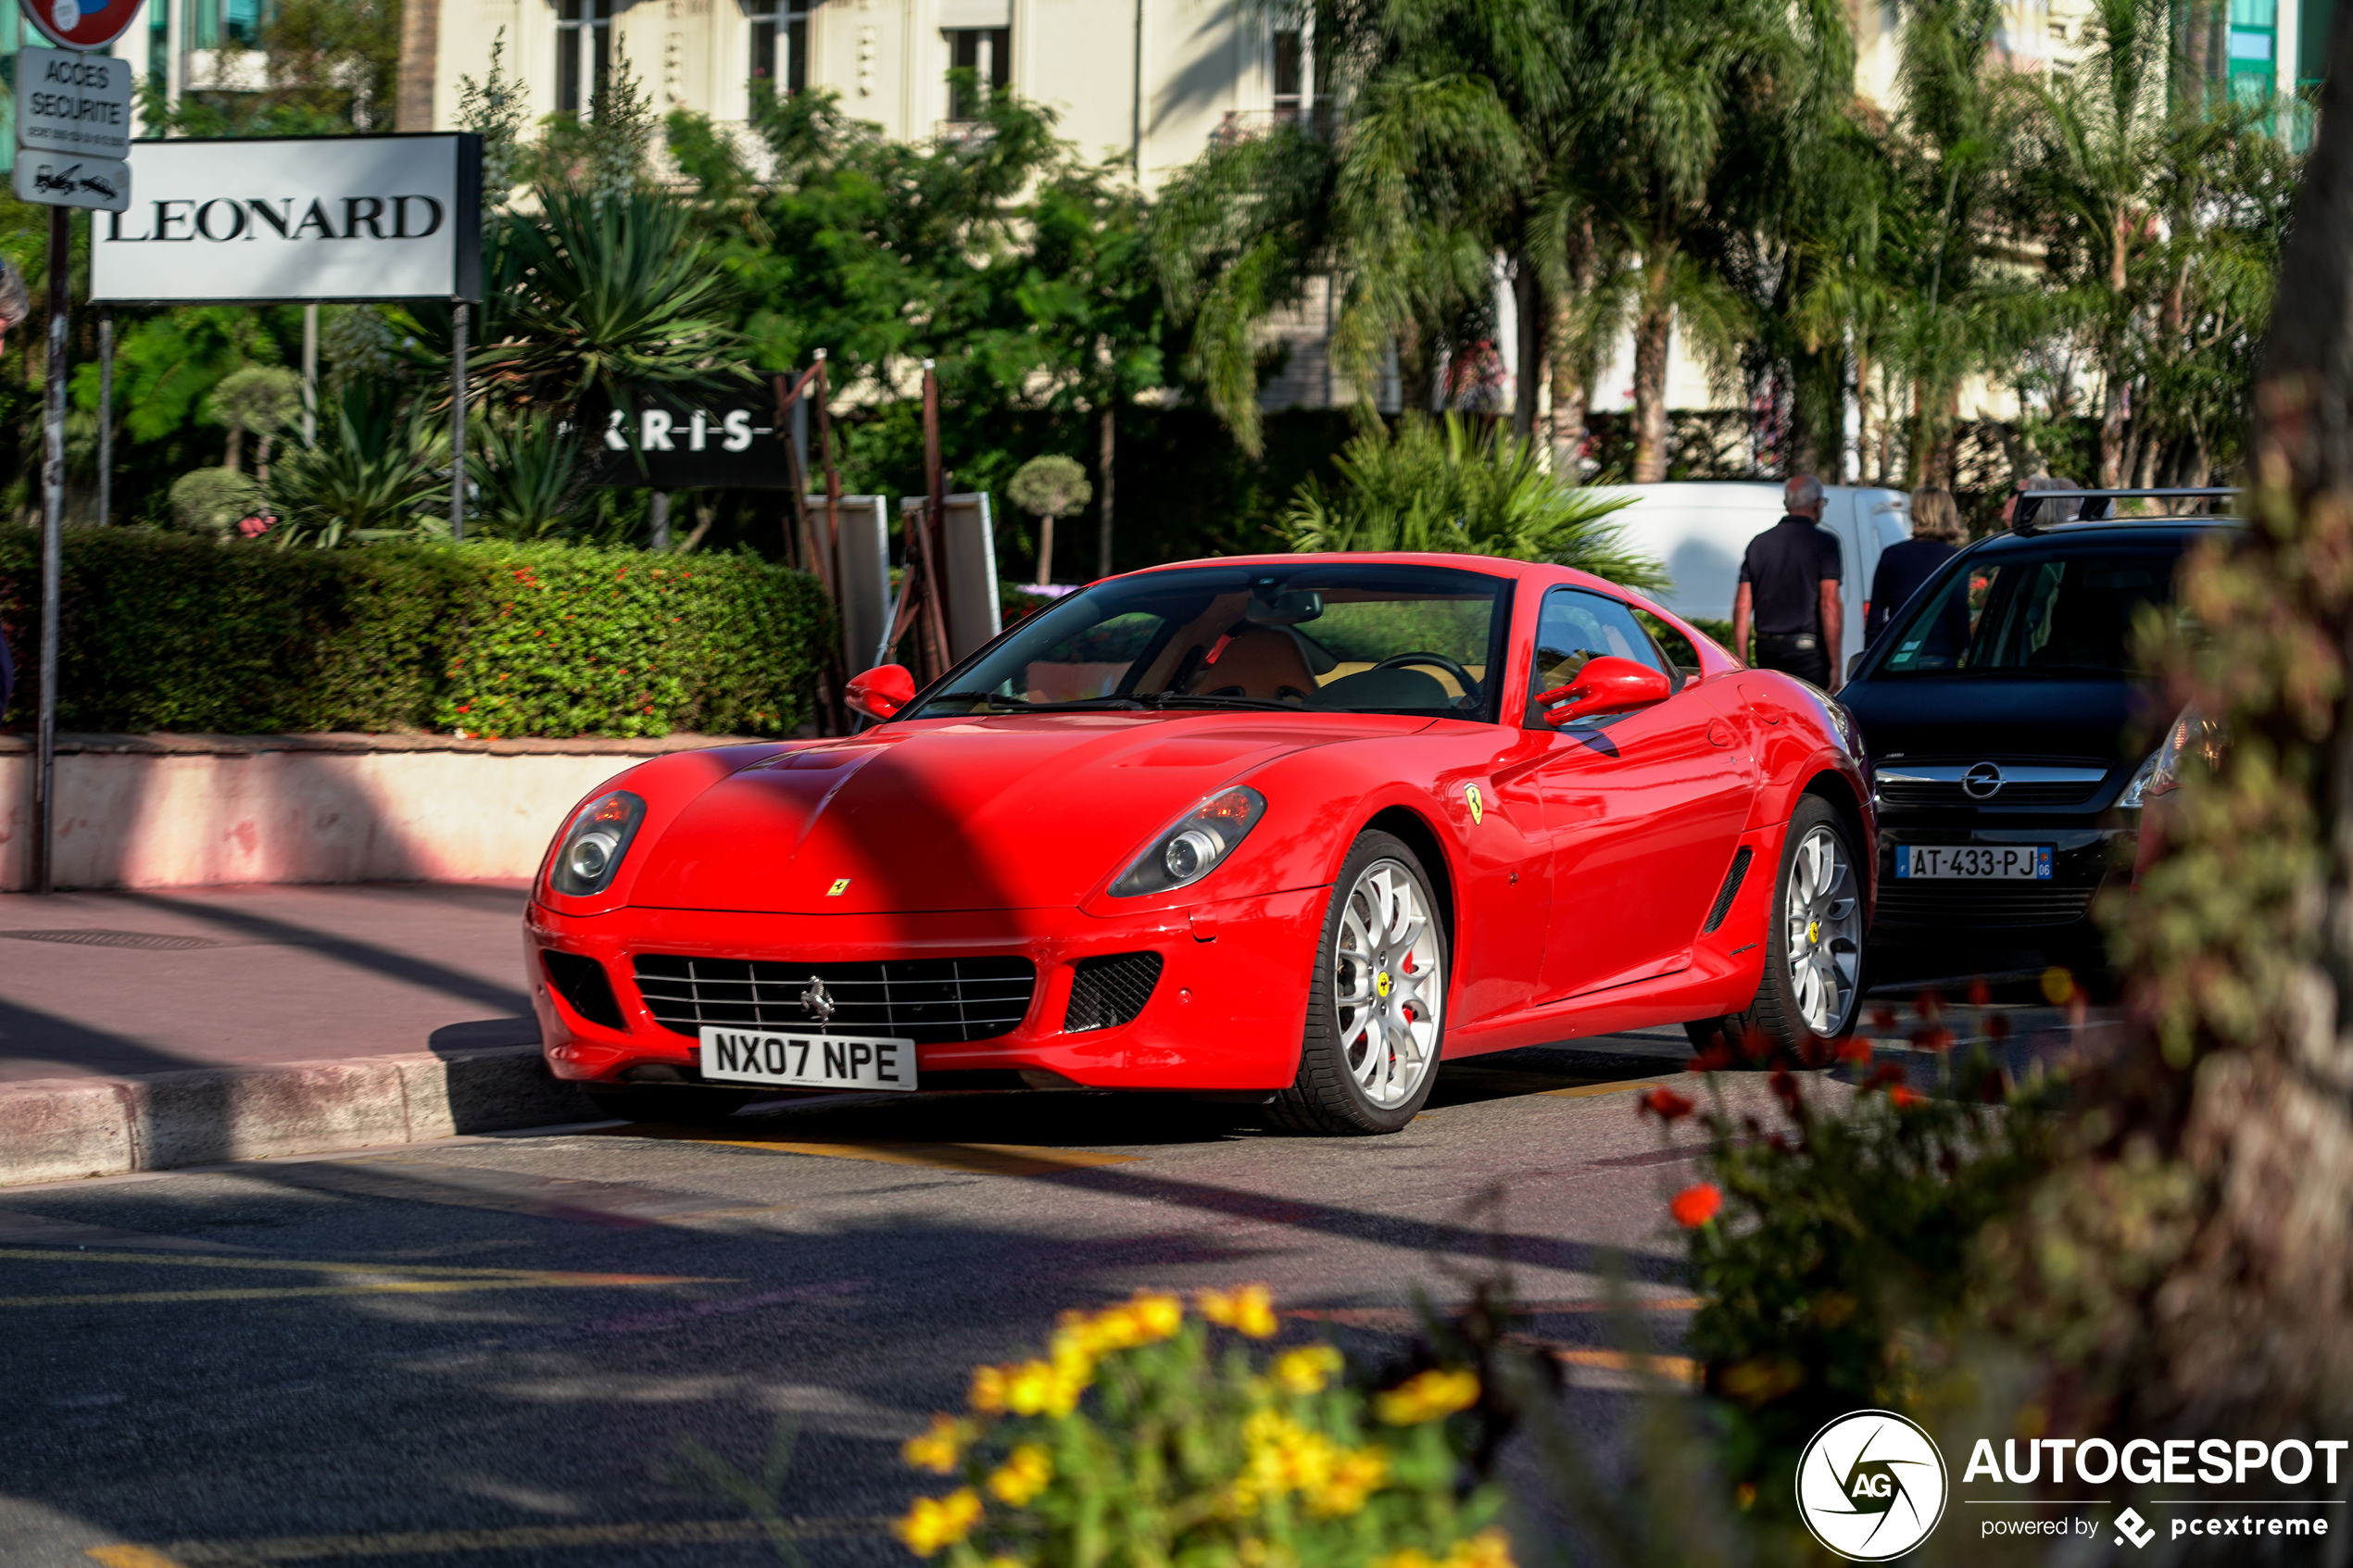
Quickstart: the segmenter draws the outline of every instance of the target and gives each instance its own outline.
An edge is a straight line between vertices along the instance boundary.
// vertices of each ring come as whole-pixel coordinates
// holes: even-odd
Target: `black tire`
[[[1802,799],[1786,834],[1767,916],[1765,973],[1755,999],[1743,1012],[1688,1022],[1684,1027],[1695,1049],[1703,1052],[1720,1045],[1744,1064],[1755,1060],[1748,1042],[1758,1035],[1767,1056],[1780,1057],[1800,1049],[1814,1038],[1836,1039],[1851,1032],[1859,1010],[1864,981],[1860,909],[1862,862],[1847,824],[1826,801],[1809,795]],[[1828,1028],[1818,1029],[1808,1022],[1800,1001],[1791,957],[1792,922],[1784,916],[1790,906],[1791,884],[1799,847],[1817,830],[1828,831],[1839,845],[1846,870],[1846,894],[1856,905],[1852,938],[1845,946],[1853,957],[1851,984],[1845,985]]]
[[[753,1097],[751,1093],[691,1086],[598,1085],[582,1085],[585,1096],[604,1116],[636,1123],[701,1125],[724,1121]]]
[[[1442,1050],[1446,985],[1451,983],[1451,947],[1428,876],[1412,849],[1390,834],[1372,830],[1362,834],[1352,847],[1337,878],[1312,973],[1300,1064],[1293,1086],[1278,1094],[1263,1113],[1267,1125],[1277,1132],[1315,1135],[1365,1135],[1395,1133],[1410,1123],[1428,1099]],[[1386,861],[1401,869],[1413,884],[1435,944],[1441,983],[1435,1031],[1426,1049],[1418,1081],[1400,1102],[1384,1107],[1359,1085],[1341,1035],[1340,1014],[1344,1004],[1334,996],[1334,979],[1342,936],[1343,916],[1359,880]],[[1367,1038],[1364,1050],[1372,1051],[1378,1043]]]

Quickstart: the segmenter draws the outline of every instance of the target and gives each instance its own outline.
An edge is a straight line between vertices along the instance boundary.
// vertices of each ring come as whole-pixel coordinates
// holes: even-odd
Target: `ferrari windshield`
[[[1392,713],[1493,719],[1494,693],[1488,672],[1503,669],[1511,581],[1470,571],[1409,564],[1304,561],[1296,566],[1205,567],[1152,571],[1114,579],[1070,596],[1017,626],[1010,635],[952,675],[908,718],[1031,709],[1217,709]]]
[[[2082,547],[2006,552],[1967,563],[1914,601],[1914,612],[1898,631],[1880,673],[1894,676],[2001,674],[2117,678],[2140,673],[2133,633],[2140,619],[2173,613],[2173,583],[2180,544],[2154,541],[2138,548],[2102,547],[2095,553]]]

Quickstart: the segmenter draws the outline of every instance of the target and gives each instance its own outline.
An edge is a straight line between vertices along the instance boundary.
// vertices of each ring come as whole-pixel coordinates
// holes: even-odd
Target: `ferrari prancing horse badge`
[[[1475,784],[1466,786],[1465,798],[1474,825],[1479,824],[1483,817],[1483,802],[1481,792]]]

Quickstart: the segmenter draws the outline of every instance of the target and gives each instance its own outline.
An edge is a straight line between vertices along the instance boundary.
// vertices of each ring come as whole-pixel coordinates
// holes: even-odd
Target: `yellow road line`
[[[1561,1363],[1583,1368],[1624,1372],[1645,1371],[1666,1379],[1696,1387],[1701,1380],[1701,1368],[1695,1360],[1686,1357],[1660,1355],[1642,1355],[1613,1350],[1551,1347],[1550,1351]]]
[[[1537,1091],[1539,1095],[1549,1098],[1585,1098],[1607,1095],[1641,1089],[1673,1081],[1673,1077],[1661,1075],[1634,1080],[1586,1085],[1552,1090]]]
[[[0,1259],[133,1264],[323,1274],[333,1278],[354,1278],[355,1283],[40,1295],[0,1298],[0,1309],[98,1304],[145,1304],[384,1295],[446,1293],[516,1289],[607,1288],[727,1282],[703,1276],[665,1276],[547,1271],[502,1270],[119,1252],[0,1248]]]
[[[108,1568],[225,1568],[254,1563],[596,1546],[721,1544],[763,1539],[768,1532],[756,1520],[735,1518],[679,1522],[522,1526],[491,1529],[381,1533],[218,1541],[186,1540],[157,1549],[134,1544],[90,1548],[84,1554]],[[797,1539],[882,1532],[888,1521],[879,1516],[872,1518],[798,1520],[787,1525],[786,1534]]]
[[[183,1568],[176,1560],[152,1549],[139,1545],[117,1544],[86,1549],[84,1555],[109,1568]]]
[[[626,1131],[604,1135],[654,1136],[711,1145],[895,1164],[977,1174],[1032,1176],[1136,1161],[1139,1157],[1033,1146],[980,1143],[879,1140],[782,1140],[719,1138],[681,1132]]]

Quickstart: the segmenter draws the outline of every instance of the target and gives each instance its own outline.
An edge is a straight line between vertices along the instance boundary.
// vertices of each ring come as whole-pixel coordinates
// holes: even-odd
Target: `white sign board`
[[[454,134],[138,141],[130,158],[142,190],[137,206],[93,228],[92,299],[110,303],[474,299],[480,295],[480,137]]]
[[[42,153],[19,147],[13,172],[13,191],[19,200],[40,205],[78,207],[120,213],[130,207],[131,171],[127,164],[107,158]]]
[[[133,75],[130,62],[114,56],[26,45],[18,52],[16,132],[19,146],[39,151],[85,155],[120,161],[129,157]]]

